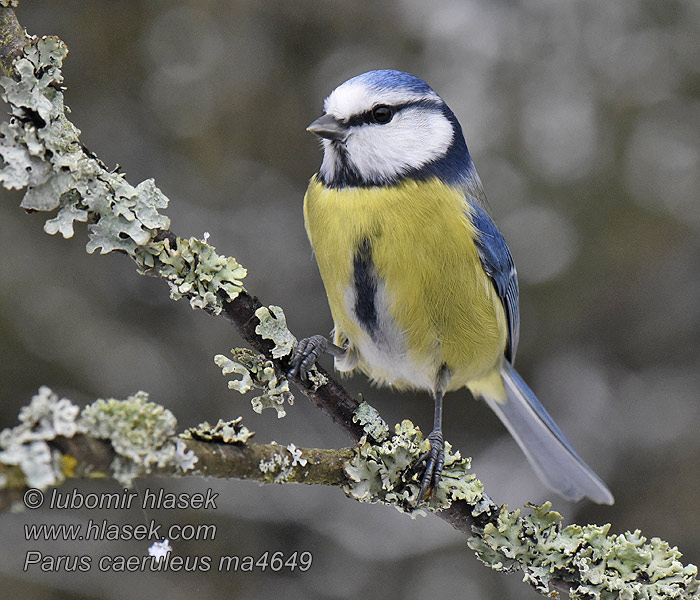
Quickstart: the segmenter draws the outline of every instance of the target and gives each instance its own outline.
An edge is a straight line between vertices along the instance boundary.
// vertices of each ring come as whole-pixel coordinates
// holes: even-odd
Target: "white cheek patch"
[[[419,168],[445,155],[453,140],[454,135],[452,125],[443,113],[431,108],[417,106],[404,108],[387,124],[370,124],[354,128],[346,143],[348,160],[363,179],[370,180],[390,179],[409,170]]]
[[[328,140],[324,138],[323,143],[324,152],[320,171],[321,175],[327,180],[332,179],[334,175],[341,167],[341,160],[338,154],[332,146],[332,143]]]

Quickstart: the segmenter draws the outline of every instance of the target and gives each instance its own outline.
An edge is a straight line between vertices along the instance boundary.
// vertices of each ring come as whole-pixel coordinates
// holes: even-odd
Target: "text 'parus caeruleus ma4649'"
[[[336,88],[325,101],[325,113],[307,128],[322,139],[324,154],[319,172],[311,179],[304,201],[305,224],[325,287],[334,323],[334,342],[318,335],[301,341],[293,354],[291,373],[305,377],[321,352],[332,353],[339,371],[358,369],[379,384],[430,391],[435,403],[433,431],[429,434],[430,450],[423,457],[419,502],[439,480],[444,460],[442,421],[443,394],[466,386],[476,398],[483,398],[507,427],[542,480],[563,497],[574,500],[586,497],[598,503],[613,504],[612,493],[576,452],[513,366],[519,335],[518,285],[515,267],[506,242],[486,211],[484,193],[457,119],[441,98],[423,81],[405,72],[379,69],[354,77]]]

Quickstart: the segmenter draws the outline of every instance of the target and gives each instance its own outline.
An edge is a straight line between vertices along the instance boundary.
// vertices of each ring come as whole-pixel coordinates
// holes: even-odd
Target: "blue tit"
[[[467,387],[476,398],[483,398],[509,430],[544,483],[566,499],[577,500],[586,497],[598,503],[613,504],[613,496],[604,483],[580,457],[513,366],[519,338],[518,281],[509,247],[487,212],[484,192],[455,115],[431,87],[412,75],[394,70],[376,70],[354,77],[336,88],[324,102],[325,113],[307,128],[322,139],[324,155],[319,172],[311,179],[304,200],[305,225],[326,291],[334,323],[333,342],[320,335],[300,341],[292,358],[290,372],[304,377],[321,352],[333,354],[337,371],[361,370],[375,383],[401,389],[427,390],[433,395],[435,411],[429,451],[421,459],[419,502],[439,481],[444,461],[442,422],[444,393]]]

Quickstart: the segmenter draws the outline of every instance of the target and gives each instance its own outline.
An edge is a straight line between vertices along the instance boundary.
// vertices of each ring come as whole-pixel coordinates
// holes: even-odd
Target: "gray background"
[[[330,314],[303,227],[301,204],[306,182],[320,163],[320,150],[305,126],[321,113],[323,97],[346,78],[372,68],[399,68],[428,80],[458,115],[498,224],[509,243],[520,273],[522,332],[517,366],[579,451],[610,486],[618,502],[612,507],[555,502],[568,521],[612,523],[614,532],[637,528],[677,545],[691,563],[700,560],[697,499],[700,494],[699,384],[700,284],[700,45],[700,5],[695,1],[589,1],[316,2],[63,0],[26,2],[16,12],[31,33],[59,35],[71,49],[65,67],[66,99],[85,144],[110,166],[120,165],[133,185],[151,176],[172,201],[167,213],[177,234],[201,236],[207,230],[220,253],[233,255],[251,271],[245,286],[265,302],[284,306],[291,329],[300,336],[331,330]],[[141,481],[137,490],[163,486],[170,491],[213,489],[220,493],[216,511],[40,511],[0,515],[0,580],[7,597],[36,598],[240,598],[315,598],[400,597],[537,598],[517,577],[492,573],[477,563],[460,535],[437,518],[409,519],[391,508],[356,504],[332,488],[258,486],[247,481]],[[0,210],[0,426],[15,425],[17,413],[42,383],[83,405],[97,397],[122,397],[141,389],[175,412],[182,426],[241,415],[259,440],[319,447],[346,446],[344,436],[302,396],[281,421],[273,413],[253,414],[246,399],[228,390],[211,357],[241,343],[224,322],[169,300],[165,282],[139,276],[123,256],[87,256],[82,225],[72,241],[44,235],[42,215],[27,215],[18,208],[21,194],[3,192]],[[217,523],[216,541],[173,544],[179,555],[311,551],[315,560],[309,573],[99,574],[22,572],[21,563],[28,548],[52,554],[144,554],[143,542],[26,543],[22,526],[26,522],[86,523],[89,518],[128,522]],[[474,460],[474,468],[496,500],[513,506],[550,497],[489,409],[460,392],[446,398],[446,438]],[[347,381],[352,393],[362,392],[391,423],[407,417],[429,429],[433,406],[427,396],[372,389],[361,375]],[[118,491],[114,481],[79,485],[81,491]]]

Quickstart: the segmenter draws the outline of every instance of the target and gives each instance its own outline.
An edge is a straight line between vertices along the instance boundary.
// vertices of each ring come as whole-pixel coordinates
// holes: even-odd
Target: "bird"
[[[333,355],[335,369],[343,373],[358,370],[379,386],[427,391],[434,400],[434,417],[428,450],[419,458],[419,504],[439,483],[444,464],[443,395],[466,387],[476,399],[483,399],[505,425],[544,484],[561,496],[574,502],[585,497],[599,504],[612,504],[615,499],[604,483],[582,459],[514,367],[519,338],[519,292],[516,268],[505,240],[490,216],[483,187],[471,158],[459,121],[441,97],[421,78],[393,69],[367,71],[340,84],[324,101],[324,113],[306,128],[322,141],[323,157],[319,171],[311,178],[304,199],[304,222],[328,299],[334,325],[332,341],[321,334],[302,339],[293,351],[289,373],[306,381],[309,371],[323,353]]]

